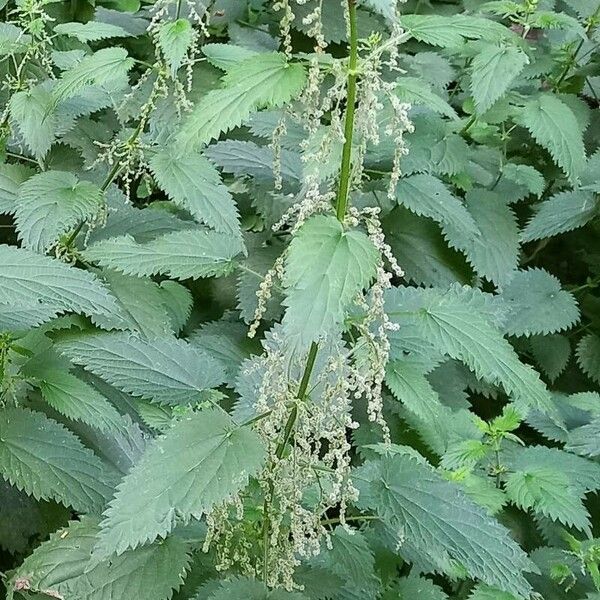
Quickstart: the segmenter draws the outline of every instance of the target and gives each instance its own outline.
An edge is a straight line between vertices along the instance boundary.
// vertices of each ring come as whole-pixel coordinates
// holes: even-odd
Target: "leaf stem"
[[[354,126],[355,108],[357,88],[357,78],[358,72],[357,68],[358,56],[358,38],[356,8],[356,0],[348,0],[348,4],[350,31],[350,50],[347,83],[347,98],[344,131],[344,138],[339,185],[336,200],[336,215],[339,221],[343,221],[347,210],[351,168],[351,157]]]

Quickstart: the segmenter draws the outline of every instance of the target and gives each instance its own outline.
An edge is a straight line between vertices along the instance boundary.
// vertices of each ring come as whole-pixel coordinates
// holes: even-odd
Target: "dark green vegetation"
[[[0,569],[8,598],[83,600],[445,600],[600,600],[600,117],[600,0],[451,1],[337,0],[164,0],[140,5],[137,0],[0,0],[0,103]]]

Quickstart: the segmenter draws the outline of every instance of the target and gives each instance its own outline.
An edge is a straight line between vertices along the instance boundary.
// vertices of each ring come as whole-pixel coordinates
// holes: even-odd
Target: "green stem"
[[[351,165],[351,158],[354,124],[356,96],[357,88],[358,38],[356,8],[356,0],[348,0],[348,6],[350,26],[350,51],[347,82],[347,98],[344,131],[345,138],[342,153],[340,178],[336,202],[336,215],[339,221],[343,221],[347,210]]]

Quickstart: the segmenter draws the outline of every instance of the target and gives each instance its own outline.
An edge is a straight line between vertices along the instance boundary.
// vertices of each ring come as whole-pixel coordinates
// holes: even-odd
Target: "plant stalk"
[[[356,0],[348,0],[348,5],[350,29],[350,50],[347,81],[347,98],[344,129],[344,143],[342,153],[340,177],[336,203],[336,215],[339,221],[343,221],[347,210],[350,179],[352,146],[354,126],[355,108],[357,88],[358,39],[356,5]]]

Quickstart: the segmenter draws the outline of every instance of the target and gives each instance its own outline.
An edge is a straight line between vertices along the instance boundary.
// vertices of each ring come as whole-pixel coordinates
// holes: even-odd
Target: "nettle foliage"
[[[2,0],[0,29],[1,111],[0,213],[0,557],[7,598],[196,600],[591,599],[600,599],[599,535],[600,443],[600,118],[600,1],[549,0],[436,2],[380,0],[158,0],[140,5],[139,0]]]

